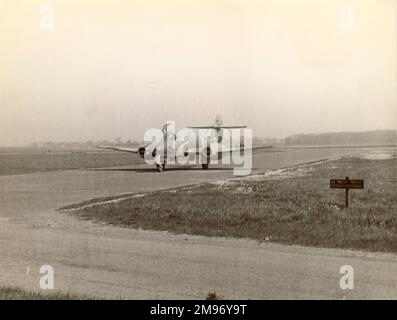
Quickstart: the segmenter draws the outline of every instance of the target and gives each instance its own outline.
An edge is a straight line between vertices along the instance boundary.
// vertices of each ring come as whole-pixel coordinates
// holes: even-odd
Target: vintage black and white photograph
[[[181,318],[191,315],[232,315],[244,318],[251,300],[397,300],[397,1],[391,0],[17,0],[0,0],[0,300],[153,300],[146,317],[166,315]],[[191,309],[169,301],[200,300]]]

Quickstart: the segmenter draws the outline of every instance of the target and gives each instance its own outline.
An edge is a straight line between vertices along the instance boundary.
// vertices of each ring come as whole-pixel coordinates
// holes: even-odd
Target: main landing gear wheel
[[[164,171],[165,170],[166,164],[164,163],[162,164],[156,164],[157,171],[160,172]]]
[[[207,146],[206,153],[206,154],[202,156],[202,162],[205,162],[203,163],[202,164],[202,168],[203,170],[207,170],[209,167],[210,159],[211,155],[211,151],[210,146]]]

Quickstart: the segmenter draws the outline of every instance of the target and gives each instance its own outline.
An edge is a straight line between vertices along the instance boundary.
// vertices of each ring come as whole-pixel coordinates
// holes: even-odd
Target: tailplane
[[[243,125],[228,126],[224,126],[222,118],[218,115],[217,115],[215,119],[214,124],[209,126],[190,126],[187,128],[196,129],[213,129],[215,132],[215,140],[219,143],[223,142],[222,141],[223,135],[223,130],[221,129],[236,129],[247,128],[247,126]]]

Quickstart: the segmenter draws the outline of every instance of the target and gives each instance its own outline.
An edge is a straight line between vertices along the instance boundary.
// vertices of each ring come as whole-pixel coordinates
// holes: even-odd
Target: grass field
[[[56,292],[50,293],[30,292],[19,288],[9,287],[0,287],[0,300],[92,300],[94,299],[87,296],[72,294],[67,294]]]
[[[397,158],[377,160],[354,158],[346,158],[313,166],[308,166],[277,172],[268,176],[239,180],[233,180],[217,184],[206,184],[185,188],[149,193],[142,197],[131,198],[117,203],[102,204],[71,212],[78,217],[125,227],[155,230],[165,230],[175,233],[182,233],[200,235],[245,238],[289,244],[324,247],[360,249],[364,250],[397,252]],[[344,209],[344,190],[329,188],[329,179],[347,177],[354,179],[365,179],[365,189],[350,191],[350,208]]]
[[[19,149],[12,152],[0,152],[0,175],[9,175],[62,170],[94,168],[119,166],[143,163],[143,161],[134,154],[119,152],[75,150],[68,151],[48,152],[33,150],[29,150]]]

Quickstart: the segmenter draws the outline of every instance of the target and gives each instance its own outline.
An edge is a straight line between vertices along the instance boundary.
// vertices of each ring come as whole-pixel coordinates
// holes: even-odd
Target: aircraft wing
[[[248,148],[249,147],[240,146],[242,147],[228,148],[223,148],[218,152],[226,153],[238,151],[250,151],[266,149],[273,148],[273,146],[260,146]]]
[[[274,148],[274,146],[258,146],[256,147],[248,148],[248,150],[260,150]]]
[[[248,148],[241,146],[242,147],[230,148],[222,148],[216,153],[229,153],[239,151],[259,150],[272,148],[275,146],[260,146]],[[184,155],[187,156],[191,154],[200,155],[202,151],[202,150],[197,149],[193,148],[186,151],[185,151]]]
[[[110,146],[99,146],[96,148],[105,149],[118,151],[125,152],[134,153],[138,153],[139,148],[118,147]]]

